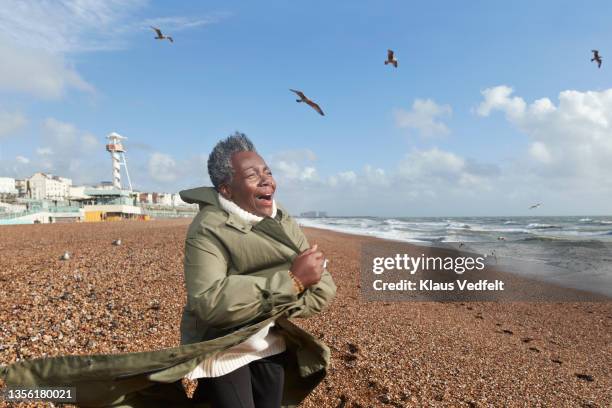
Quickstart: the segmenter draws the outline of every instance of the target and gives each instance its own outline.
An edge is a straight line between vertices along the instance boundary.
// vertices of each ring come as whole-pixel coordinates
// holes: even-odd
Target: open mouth
[[[256,196],[257,200],[263,203],[267,204],[271,204],[272,202],[272,194],[262,194]]]

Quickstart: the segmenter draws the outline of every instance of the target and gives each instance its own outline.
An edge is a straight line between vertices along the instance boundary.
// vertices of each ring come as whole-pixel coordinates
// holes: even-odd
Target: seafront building
[[[34,174],[29,180],[30,198],[38,200],[64,200],[68,198],[70,193],[70,188],[72,185],[72,180],[67,178],[52,175],[38,172]]]
[[[179,194],[150,192],[132,192],[127,190],[115,189],[112,183],[102,183],[96,186],[59,186],[54,181],[65,183],[66,178],[45,178],[36,175],[31,178],[23,180],[10,179],[13,183],[2,181],[3,193],[0,193],[0,225],[5,224],[57,223],[64,222],[99,222],[131,219],[146,220],[152,218],[185,217],[193,216],[197,211],[197,206],[187,204],[180,200]],[[21,182],[18,189],[17,182]],[[35,183],[31,182],[34,177]]]
[[[0,177],[0,225],[5,224],[55,223],[60,222],[98,222],[131,219],[147,220],[152,217],[187,217],[195,215],[198,205],[188,205],[181,200],[178,194],[151,192],[134,192],[129,176],[123,143],[127,138],[114,132],[107,136],[106,150],[111,156],[113,181],[101,183],[95,186],[74,186],[71,179],[55,175],[39,172],[26,179],[16,179],[8,177]],[[121,172],[122,167],[127,177],[127,188],[122,187]]]
[[[11,195],[11,194],[15,195],[17,194],[17,190],[15,186],[15,179],[7,177],[0,177],[0,194],[3,195]]]

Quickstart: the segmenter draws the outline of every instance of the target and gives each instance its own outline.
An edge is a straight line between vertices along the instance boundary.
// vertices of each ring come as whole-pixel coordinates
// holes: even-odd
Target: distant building
[[[73,200],[84,199],[88,197],[89,197],[85,192],[85,190],[91,190],[92,188],[93,187],[85,186],[71,186],[69,189],[69,194],[68,198]]]
[[[153,204],[153,197],[152,193],[141,192],[139,193],[138,194],[138,202],[142,204]]]
[[[110,190],[115,190],[115,186],[114,186],[113,182],[109,181],[101,181],[97,186],[96,184],[95,189]]]
[[[38,172],[34,174],[29,180],[29,183],[31,191],[31,198],[39,200],[47,199],[50,200],[63,200],[69,197],[70,193],[70,188],[72,185],[72,180],[70,179]]]
[[[16,187],[18,197],[23,198],[30,198],[31,196],[31,192],[29,183],[29,179],[16,179],[15,182],[15,189]]]
[[[147,192],[135,192],[136,197],[139,204],[144,204],[157,206],[170,207],[184,207],[182,206],[190,207],[194,205],[188,204],[183,201],[178,193],[169,193]]]
[[[193,206],[195,205],[194,204],[189,204],[185,202],[181,199],[180,194],[177,193],[172,195],[172,200],[173,206]],[[195,204],[196,207],[197,207],[197,204]]]
[[[159,193],[157,197],[157,204],[163,206],[173,206],[172,194],[168,193]]]
[[[17,194],[16,183],[14,178],[4,177],[0,177],[0,194],[11,194],[15,195]]]
[[[309,218],[316,218],[327,217],[327,212],[321,211],[308,211],[300,214],[300,217]]]

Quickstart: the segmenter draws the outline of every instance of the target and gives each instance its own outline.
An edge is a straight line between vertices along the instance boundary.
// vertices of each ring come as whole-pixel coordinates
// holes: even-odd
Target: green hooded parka
[[[76,387],[76,404],[81,407],[153,408],[158,407],[208,407],[207,403],[197,403],[186,397],[180,380],[206,358],[240,343],[274,320],[275,328],[285,339],[290,358],[286,369],[282,407],[296,407],[325,376],[330,357],[328,347],[309,333],[292,323],[289,318],[311,316],[322,311],[335,295],[336,287],[327,269],[319,282],[297,296],[288,272],[294,258],[310,245],[293,218],[279,205],[276,218],[267,217],[253,226],[234,214],[229,214],[220,207],[216,190],[209,186],[181,191],[181,198],[186,202],[199,204],[200,210],[189,227],[185,247],[185,277],[187,300],[181,322],[181,346],[166,349],[136,353],[64,356],[19,361],[0,368],[0,374],[8,387],[34,387],[53,386]]]

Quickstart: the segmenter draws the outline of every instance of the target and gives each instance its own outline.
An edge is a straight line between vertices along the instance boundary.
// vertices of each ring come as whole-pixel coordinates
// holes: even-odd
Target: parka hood
[[[218,191],[213,187],[199,187],[197,188],[189,189],[180,191],[179,194],[183,201],[190,204],[199,204],[200,209],[207,205],[212,205],[218,208],[222,208],[218,198]],[[285,220],[289,213],[280,204],[276,203],[280,219]]]
[[[182,200],[187,203],[192,204],[196,203],[200,205],[200,209],[203,205],[210,204],[220,208],[220,204],[218,198],[218,192],[212,187],[199,187],[197,188],[189,189],[180,191],[179,194]]]

